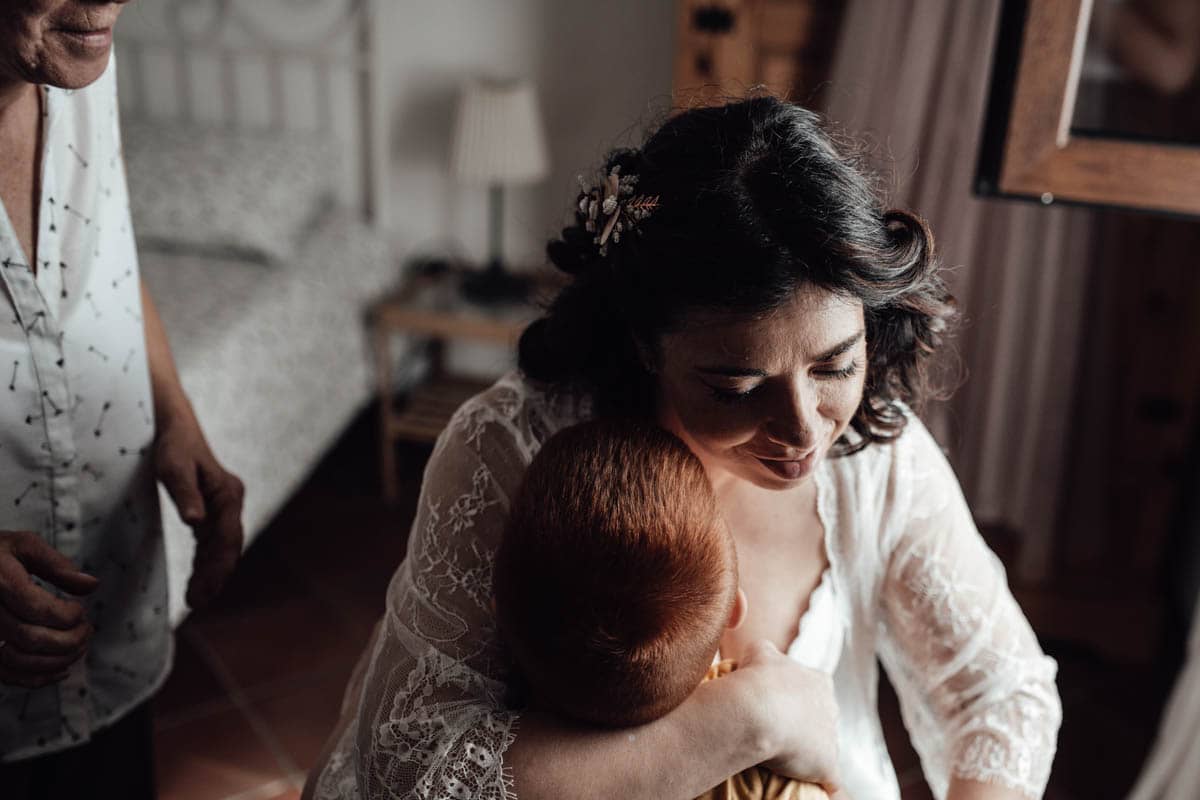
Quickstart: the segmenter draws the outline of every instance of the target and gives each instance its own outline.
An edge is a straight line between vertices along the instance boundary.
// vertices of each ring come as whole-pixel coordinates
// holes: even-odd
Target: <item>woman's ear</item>
[[[731,630],[738,628],[745,619],[748,608],[748,602],[745,594],[739,586],[736,592],[735,599],[728,623],[727,628]]]

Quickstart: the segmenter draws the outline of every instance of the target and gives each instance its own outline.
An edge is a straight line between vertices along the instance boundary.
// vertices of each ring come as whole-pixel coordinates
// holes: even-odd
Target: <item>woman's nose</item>
[[[771,440],[780,444],[803,451],[810,449],[815,442],[816,421],[818,400],[815,392],[806,379],[791,383],[787,390],[781,393],[765,427],[766,433]]]

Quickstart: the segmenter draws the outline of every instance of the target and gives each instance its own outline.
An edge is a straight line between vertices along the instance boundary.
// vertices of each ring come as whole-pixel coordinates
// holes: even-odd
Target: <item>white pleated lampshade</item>
[[[522,82],[499,82],[477,81],[465,87],[459,104],[452,148],[452,171],[457,178],[466,183],[499,184],[533,183],[546,177],[549,169],[544,134],[535,91],[532,85]]]

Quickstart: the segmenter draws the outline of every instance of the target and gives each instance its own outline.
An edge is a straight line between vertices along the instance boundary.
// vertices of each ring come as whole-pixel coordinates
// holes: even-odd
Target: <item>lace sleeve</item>
[[[1056,747],[1061,707],[1055,684],[1056,663],[1042,652],[1029,625],[1008,588],[1003,567],[980,537],[952,470],[928,432],[914,417],[897,447],[897,508],[908,509],[898,527],[882,589],[881,658],[900,696],[905,719],[934,796],[944,798],[951,776],[1004,785],[1036,799],[1044,791]]]
[[[406,556],[388,590],[387,606],[356,704],[355,715],[316,782],[316,797],[409,798],[474,798],[500,800],[511,797],[511,777],[505,773],[503,754],[513,739],[518,716],[506,706],[507,666],[497,641],[491,607],[491,566],[508,507],[510,494],[528,462],[531,451],[497,402],[497,389],[460,409],[436,446],[427,466]]]

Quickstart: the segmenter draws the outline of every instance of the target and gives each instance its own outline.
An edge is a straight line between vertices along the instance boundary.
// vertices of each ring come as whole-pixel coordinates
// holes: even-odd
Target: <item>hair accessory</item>
[[[638,180],[638,175],[621,175],[619,165],[613,167],[600,186],[589,188],[581,175],[579,181],[583,192],[578,204],[578,212],[585,217],[584,227],[587,231],[594,234],[594,243],[598,245],[601,256],[607,255],[608,241],[619,242],[622,234],[652,213],[659,206],[659,196],[638,195],[634,193]]]

